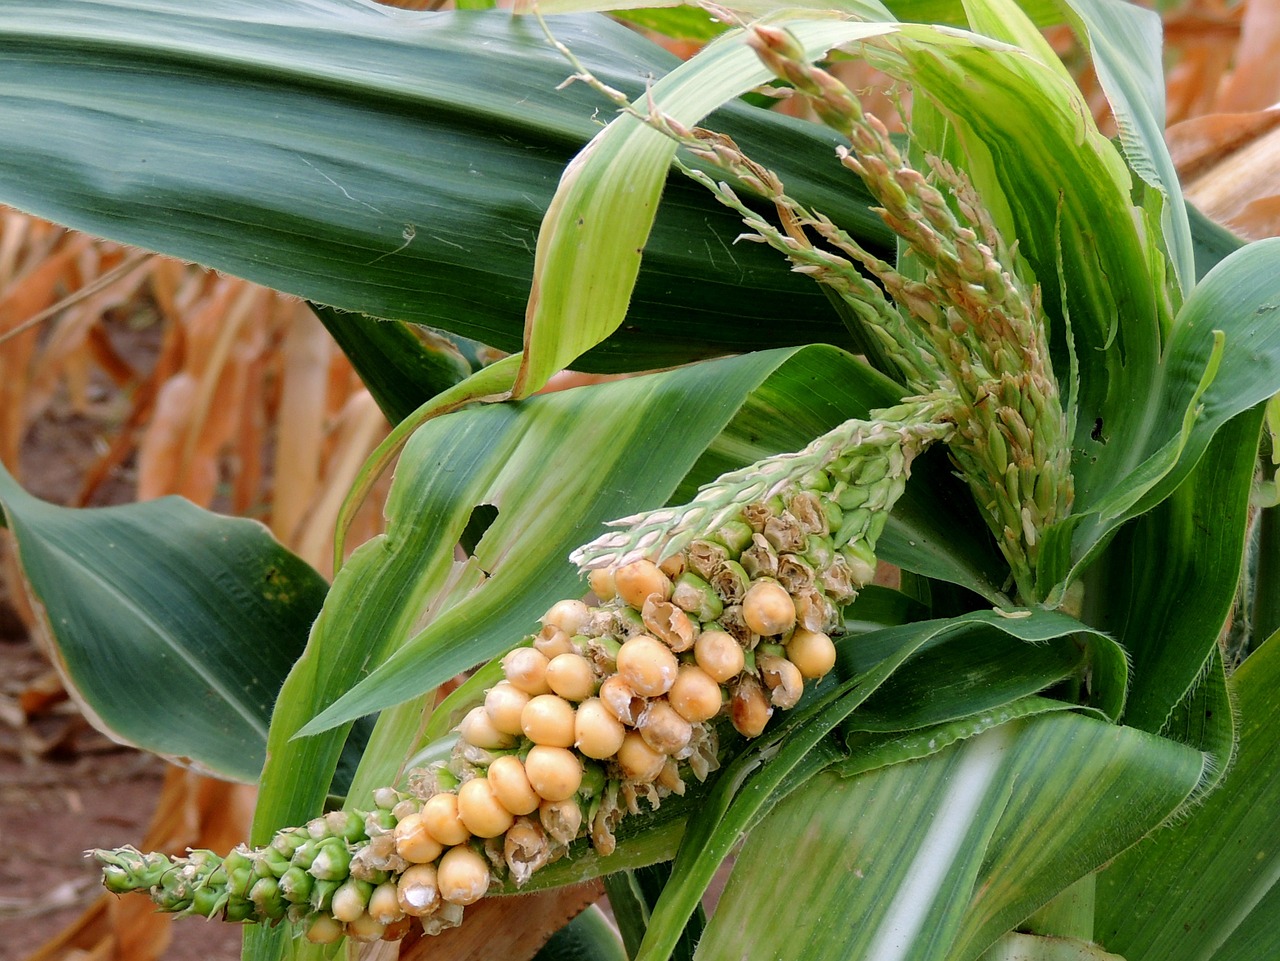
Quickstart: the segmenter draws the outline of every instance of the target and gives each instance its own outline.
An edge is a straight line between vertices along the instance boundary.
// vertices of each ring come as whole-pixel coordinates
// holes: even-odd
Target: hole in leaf
[[[460,538],[460,543],[464,551],[469,555],[474,555],[476,547],[489,528],[498,516],[498,509],[492,504],[481,504],[474,507]]]

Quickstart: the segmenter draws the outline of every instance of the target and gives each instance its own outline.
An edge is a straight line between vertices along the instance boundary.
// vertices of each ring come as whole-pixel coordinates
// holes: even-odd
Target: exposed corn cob
[[[875,573],[875,542],[920,449],[951,434],[946,401],[922,397],[881,413],[875,421],[846,423],[801,452],[769,459],[706,487],[689,507],[628,518],[628,532],[609,535],[577,552],[600,602],[560,601],[545,614],[541,631],[503,658],[504,677],[464,719],[449,764],[410,773],[408,793],[383,788],[370,812],[336,812],[278,833],[265,849],[232,851],[225,859],[204,850],[179,859],[125,849],[92,852],[104,866],[104,884],[113,892],[148,891],[160,909],[236,921],[293,922],[313,941],[394,939],[417,917],[429,933],[460,923],[463,908],[505,880],[518,886],[583,836],[603,855],[612,852],[618,819],[685,789],[689,775],[701,781],[717,766],[718,716],[749,738],[761,733],[774,711],[796,705],[806,678],[819,678],[834,667],[841,609]]]

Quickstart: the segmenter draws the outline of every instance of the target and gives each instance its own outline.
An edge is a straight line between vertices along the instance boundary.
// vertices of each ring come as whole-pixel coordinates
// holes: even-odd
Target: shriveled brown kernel
[[[555,694],[546,694],[532,697],[522,713],[521,722],[524,735],[536,744],[564,748],[572,746],[574,739],[574,723],[575,711],[572,704]]]
[[[645,699],[639,696],[625,679],[616,674],[604,680],[599,691],[599,699],[607,710],[622,723],[633,727],[639,714],[643,710]]]
[[[836,648],[830,637],[826,633],[811,631],[802,628],[795,631],[786,645],[787,658],[796,666],[802,676],[809,679],[821,678],[833,668],[836,660]]]
[[[814,631],[832,631],[839,623],[839,613],[835,606],[816,588],[798,589],[793,598],[798,626],[804,629]]]
[[[816,578],[813,568],[804,560],[793,554],[784,554],[779,556],[778,581],[789,593],[794,594],[799,591],[813,588]]]
[[[762,534],[778,554],[786,552],[798,552],[804,549],[805,532],[798,520],[789,512],[785,511],[779,516],[766,521]]]
[[[571,636],[556,626],[548,625],[541,630],[534,638],[532,647],[549,660],[553,659],[561,654],[574,653],[575,649]]]
[[[502,666],[507,680],[518,689],[532,696],[548,693],[550,689],[546,684],[545,673],[548,662],[547,656],[532,648],[517,648],[503,657]]]
[[[628,731],[615,758],[626,780],[644,783],[653,781],[663,769],[667,759],[665,754],[650,747],[638,732]]]
[[[397,897],[399,905],[406,915],[413,917],[421,917],[431,914],[439,907],[440,898],[436,863],[413,865],[400,876],[397,883]]]
[[[724,545],[708,540],[697,539],[691,542],[686,552],[688,566],[691,571],[709,581],[712,576],[729,557],[729,551]]]
[[[669,601],[659,601],[653,596],[645,601],[642,612],[642,616],[645,627],[651,634],[661,640],[673,651],[682,652],[692,646],[696,633],[695,628],[687,613]]]
[[[487,891],[490,883],[490,869],[483,856],[468,846],[459,846],[448,849],[442,857],[438,869],[438,881],[441,898],[449,902],[461,905],[469,905],[481,899]]]
[[[662,560],[658,565],[660,571],[673,581],[681,575],[686,570],[686,560],[682,553],[677,553]]]
[[[546,801],[539,807],[539,820],[546,833],[561,844],[568,844],[575,840],[581,827],[583,816],[578,804],[572,799],[564,799],[557,801]]]
[[[550,846],[546,834],[540,825],[529,818],[521,816],[506,834],[504,840],[503,857],[513,882],[518,886],[523,885],[533,873],[548,862],[550,857]]]
[[[657,639],[647,635],[639,635],[627,641],[618,652],[616,660],[618,673],[632,688],[638,694],[645,697],[659,696],[669,690],[677,675],[678,662],[671,650]]]
[[[735,561],[727,561],[713,572],[709,580],[711,585],[724,605],[740,605],[750,584],[750,579],[747,573],[740,564]],[[721,615],[724,609],[722,605]]]
[[[806,535],[826,535],[829,531],[827,519],[820,497],[811,491],[803,490],[793,495],[788,505],[788,510],[796,519]]]
[[[669,757],[656,779],[657,785],[679,796],[683,796],[685,792],[685,784],[679,770],[679,766],[675,759]]]
[[[530,783],[523,763],[516,755],[504,755],[494,760],[488,769],[487,776],[490,788],[506,809],[515,815],[526,815],[537,809],[541,799]]]
[[[394,831],[396,853],[407,861],[415,864],[433,862],[443,851],[443,845],[433,837],[427,830],[420,813],[415,812],[400,820]]]
[[[789,660],[783,657],[766,655],[758,658],[757,662],[764,681],[770,692],[770,701],[774,706],[785,710],[794,706],[803,694],[803,677],[797,667]]]
[[[618,568],[614,572],[614,583],[617,594],[628,604],[638,610],[642,608],[646,599],[652,595],[659,595],[661,600],[669,600],[672,587],[670,579],[654,564],[650,561],[642,559]]]
[[[525,761],[526,772],[532,787],[542,798],[552,801],[566,800],[576,793],[581,783],[583,772],[581,762],[573,752],[563,747],[536,745],[530,751]]]
[[[772,547],[762,535],[756,533],[753,537],[753,544],[740,555],[739,563],[750,578],[773,577],[777,575],[777,557]]]
[[[777,635],[787,632],[795,625],[796,611],[790,595],[781,585],[773,581],[762,580],[753,582],[743,601],[742,608],[743,617],[750,629],[760,635]]]
[[[680,716],[693,723],[706,721],[718,714],[722,706],[722,690],[719,684],[699,666],[691,664],[682,664],[676,681],[667,695],[670,704]]]
[[[729,680],[742,672],[745,662],[745,653],[739,641],[725,631],[711,630],[701,632],[695,644],[694,651],[697,665],[718,684]]]
[[[590,663],[582,656],[576,653],[566,653],[553,658],[548,665],[546,677],[547,683],[555,694],[572,701],[582,701],[590,697],[595,691],[595,675]]]
[[[651,701],[638,721],[637,729],[648,746],[667,755],[677,755],[687,747],[692,735],[692,727],[689,721],[682,717],[665,698]]]
[[[422,822],[429,834],[444,846],[456,845],[465,842],[470,834],[458,814],[457,795],[446,792],[442,792],[434,795],[424,803],[422,811]]]
[[[603,760],[612,757],[620,747],[626,732],[625,724],[597,698],[591,698],[581,704],[576,712],[575,723],[575,746],[579,752],[590,758]]]
[[[743,616],[742,605],[726,605],[718,622],[723,630],[731,635],[746,649],[752,649],[759,640],[760,636],[758,632],[754,632],[747,624]]]
[[[746,737],[755,737],[762,733],[773,711],[772,707],[758,680],[753,675],[744,675],[733,689],[730,700],[730,714],[733,725],[738,732]]]
[[[514,821],[514,815],[495,794],[486,776],[480,776],[467,781],[460,786],[458,792],[458,810],[462,822],[473,835],[483,838],[497,837],[505,832]]]
[[[485,709],[494,728],[506,734],[515,735],[522,735],[521,715],[531,696],[507,681],[502,681],[487,691],[485,698]]]

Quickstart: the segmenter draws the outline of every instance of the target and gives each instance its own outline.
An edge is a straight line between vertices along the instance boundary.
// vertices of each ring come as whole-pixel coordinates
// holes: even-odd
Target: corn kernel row
[[[147,890],[162,909],[240,921],[294,921],[311,941],[395,939],[417,918],[430,933],[460,923],[462,910],[506,879],[517,886],[584,836],[604,855],[614,848],[613,830],[622,816],[684,790],[689,774],[702,781],[716,767],[720,717],[745,737],[760,735],[775,710],[795,706],[807,680],[821,677],[835,665],[839,610],[874,573],[872,514],[848,523],[866,494],[820,470],[782,494],[746,506],[737,516],[660,563],[645,559],[589,573],[597,604],[565,599],[546,612],[541,630],[503,658],[503,679],[460,721],[457,744],[447,764],[411,773],[409,794],[382,789],[372,812],[337,812],[280,832],[265,849],[236,849],[223,860],[207,850],[174,859],[127,850],[94,852],[105,866],[105,883],[112,891]]]

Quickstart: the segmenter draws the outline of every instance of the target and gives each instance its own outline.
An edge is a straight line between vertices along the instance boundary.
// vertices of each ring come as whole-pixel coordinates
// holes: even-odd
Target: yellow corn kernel
[[[477,837],[486,838],[496,837],[504,833],[514,823],[514,816],[496,795],[486,777],[482,776],[470,779],[458,788],[458,809],[460,818],[468,830]]]
[[[583,774],[582,764],[575,753],[563,747],[536,745],[530,750],[525,762],[525,768],[530,784],[541,797],[549,801],[561,801],[572,797],[579,788]]]

